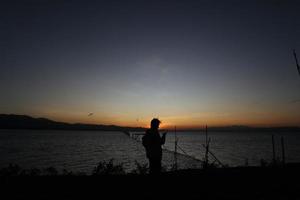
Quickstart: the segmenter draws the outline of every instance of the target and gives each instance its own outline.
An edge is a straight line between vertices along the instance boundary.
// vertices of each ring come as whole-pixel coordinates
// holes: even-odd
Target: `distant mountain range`
[[[40,129],[63,130],[93,130],[116,131],[144,131],[145,129],[146,128],[138,127],[126,127],[111,125],[97,125],[91,124],[73,123],[75,124],[69,123],[59,122],[51,120],[44,118],[34,118],[26,115],[4,114],[0,114],[0,129]]]
[[[0,114],[0,129],[40,129],[63,130],[93,130],[116,131],[144,131],[147,129],[143,127],[125,127],[113,125],[97,125],[93,124],[71,123],[59,122],[51,120],[44,118],[34,118],[30,116],[25,115],[5,114]],[[207,129],[210,131],[239,131],[243,132],[252,131],[273,131],[271,132],[280,131],[295,131],[300,133],[300,127],[253,127],[236,125],[234,126],[210,127]],[[188,131],[199,131],[203,132],[205,130],[203,129],[185,130]],[[169,130],[172,131],[174,130]]]

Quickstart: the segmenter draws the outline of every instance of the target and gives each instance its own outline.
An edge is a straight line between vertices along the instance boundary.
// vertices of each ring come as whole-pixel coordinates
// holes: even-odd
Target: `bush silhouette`
[[[135,167],[134,171],[133,169],[131,173],[136,174],[140,174],[140,175],[149,173],[149,170],[147,162],[146,164],[141,164],[135,160],[136,169]]]
[[[107,162],[105,161],[99,162],[99,163],[94,169],[92,173],[92,175],[120,175],[125,174],[125,170],[124,169],[123,164],[114,164],[113,161],[114,163],[113,159],[111,159]]]

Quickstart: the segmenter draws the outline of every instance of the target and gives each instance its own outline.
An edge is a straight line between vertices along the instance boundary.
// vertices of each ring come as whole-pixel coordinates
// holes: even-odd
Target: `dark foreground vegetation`
[[[217,199],[300,199],[300,164],[289,164],[277,166],[244,167],[224,168],[190,169],[164,172],[158,176],[151,176],[145,171],[146,166],[137,166],[137,169],[131,173],[125,173],[121,165],[115,165],[111,162],[101,162],[93,171],[90,175],[65,171],[59,173],[55,168],[23,170],[15,164],[1,170],[0,182],[1,184],[1,199],[109,199],[113,198],[124,199]]]

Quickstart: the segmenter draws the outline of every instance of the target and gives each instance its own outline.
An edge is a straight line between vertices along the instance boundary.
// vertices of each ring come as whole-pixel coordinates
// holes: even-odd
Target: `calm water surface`
[[[232,166],[244,165],[246,161],[250,165],[260,165],[260,160],[263,159],[267,161],[271,161],[273,156],[272,149],[272,134],[274,135],[275,141],[275,152],[278,159],[282,159],[281,137],[285,138],[284,139],[286,162],[300,162],[300,133],[292,132],[279,133],[263,132],[210,132],[207,136],[211,138],[210,148],[217,158],[225,164]],[[200,159],[204,157],[204,149],[203,144],[205,144],[205,133],[187,132],[180,132],[177,133],[179,140],[179,145],[189,154]],[[166,147],[174,150],[174,134],[170,133]]]
[[[53,166],[59,169],[65,168],[69,170],[91,172],[99,161],[113,159],[118,163],[123,163],[127,171],[135,168],[135,161],[142,163],[147,163],[144,149],[140,143],[133,140],[121,132],[93,131],[74,131],[32,130],[0,130],[0,167],[5,167],[10,163],[18,164],[24,168],[29,168],[36,167],[41,168]],[[209,136],[211,139],[211,150],[223,163],[231,166],[244,165],[247,159],[249,165],[259,165],[261,158],[270,161],[272,157],[272,150],[271,133],[263,133],[253,132],[249,133],[229,132],[210,132]],[[199,132],[178,132],[179,145],[185,152],[194,157],[200,159],[204,158],[204,150],[203,145],[205,141],[205,137],[203,133]],[[290,133],[275,133],[276,155],[281,158],[281,150],[280,137],[283,136],[285,140],[286,161],[291,162],[300,162],[300,133]],[[163,148],[174,151],[174,133],[170,132],[167,136],[167,141]],[[171,165],[173,162],[173,153],[164,152],[164,165]],[[189,159],[183,157],[179,159],[179,164],[183,168],[192,166]]]

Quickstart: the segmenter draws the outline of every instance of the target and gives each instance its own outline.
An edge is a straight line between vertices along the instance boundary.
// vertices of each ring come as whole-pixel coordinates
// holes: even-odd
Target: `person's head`
[[[161,122],[159,119],[155,118],[154,117],[151,121],[151,129],[158,129]]]

